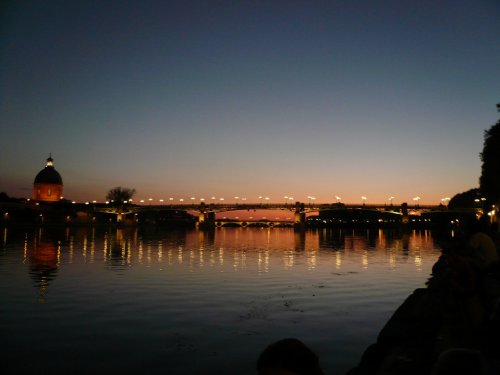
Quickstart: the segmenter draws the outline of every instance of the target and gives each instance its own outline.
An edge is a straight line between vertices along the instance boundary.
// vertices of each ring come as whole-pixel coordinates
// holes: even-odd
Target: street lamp
[[[483,213],[485,210],[485,205],[484,205],[486,202],[486,198],[482,197],[480,198],[481,204],[481,206],[480,207]]]
[[[388,200],[390,201],[390,205],[392,208],[393,204],[393,200],[396,198],[394,196],[390,196]]]
[[[361,196],[362,202],[363,202],[363,206],[365,206],[365,205],[367,198],[366,196]]]
[[[441,203],[442,205],[446,205],[446,202],[449,202],[451,199],[448,197],[443,198],[441,199]]]
[[[311,208],[312,204],[311,206],[311,201],[314,201],[316,198],[312,196],[307,196],[307,197],[309,201],[309,205]]]
[[[337,195],[335,196],[337,203],[341,203],[340,202],[342,198],[339,196]]]
[[[419,200],[422,199],[418,196],[417,196],[413,198],[413,201],[417,202],[416,203],[416,207],[419,207]]]

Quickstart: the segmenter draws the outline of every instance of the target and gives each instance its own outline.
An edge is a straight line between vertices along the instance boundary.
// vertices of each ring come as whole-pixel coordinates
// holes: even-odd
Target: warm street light
[[[362,202],[363,202],[363,206],[365,206],[365,205],[367,198],[366,196],[361,196]]]
[[[419,200],[422,199],[418,196],[414,197],[413,199],[416,203],[417,208],[419,205]]]
[[[480,198],[476,198],[474,201],[477,203],[483,202],[482,203],[483,208],[482,206],[483,209],[484,207],[484,202],[485,204],[486,198],[482,197]]]
[[[312,205],[311,201],[314,201],[316,198],[312,196],[307,196],[307,197],[309,201],[309,206],[312,207]]]
[[[337,203],[341,203],[340,202],[342,198],[341,197],[336,195],[335,197],[337,201]]]

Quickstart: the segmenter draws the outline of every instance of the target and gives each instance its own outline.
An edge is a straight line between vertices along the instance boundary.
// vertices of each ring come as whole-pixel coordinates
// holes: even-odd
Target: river
[[[76,374],[104,373],[115,374],[255,374],[255,362],[259,354],[268,344],[285,337],[298,337],[317,353],[326,374],[343,374],[357,363],[365,348],[376,341],[377,334],[395,310],[415,288],[423,287],[441,250],[428,229],[403,233],[392,230],[366,229],[309,230],[301,234],[290,228],[218,228],[214,230],[137,228],[31,228],[0,228],[0,325],[3,374],[19,373]]]

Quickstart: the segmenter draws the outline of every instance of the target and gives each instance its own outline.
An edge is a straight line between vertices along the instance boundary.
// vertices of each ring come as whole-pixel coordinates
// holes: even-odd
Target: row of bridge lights
[[[210,199],[211,202],[214,203],[218,201],[222,203],[226,200],[223,197],[217,198],[213,195]],[[264,200],[267,204],[272,198],[265,196],[258,196],[259,200],[262,205]],[[292,203],[296,199],[291,196],[284,196],[285,204]],[[246,197],[235,196],[234,199],[237,204],[240,200],[243,204],[247,201]],[[160,204],[167,202],[173,205],[175,198],[171,197],[167,200],[163,199],[159,199]],[[138,201],[141,203],[147,203],[151,204],[154,200],[152,197],[148,199],[142,199]],[[307,196],[308,201],[309,205],[313,204],[317,197],[311,196]],[[446,205],[452,198],[446,197],[441,199],[441,204]],[[417,196],[412,199],[418,207],[421,197]],[[336,202],[341,204],[342,197],[335,195]],[[361,200],[364,206],[367,200],[367,196],[361,196]],[[95,200],[91,201],[86,201],[85,203],[86,205],[99,203]],[[392,205],[395,198],[394,196],[390,196],[388,199]],[[194,205],[196,198],[194,197],[190,197],[188,201],[190,200]],[[181,204],[186,201],[184,198],[179,198],[178,200]],[[479,199],[475,199],[475,202],[485,201],[485,198],[481,198]],[[131,199],[122,202],[125,204],[130,203],[134,201]],[[200,203],[206,201],[205,198],[199,198]],[[114,201],[105,201],[106,204],[112,203]],[[76,201],[72,201],[73,205],[77,203]],[[27,199],[28,201],[31,199]]]

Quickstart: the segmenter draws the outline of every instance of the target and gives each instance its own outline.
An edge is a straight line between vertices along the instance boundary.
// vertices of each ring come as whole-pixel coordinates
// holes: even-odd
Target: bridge
[[[419,214],[430,211],[447,209],[442,205],[415,205],[409,206],[404,203],[400,205],[374,204],[345,204],[341,203],[323,204],[309,204],[298,202],[294,204],[282,203],[235,203],[191,204],[187,203],[181,204],[165,204],[145,205],[125,204],[118,206],[113,206],[102,204],[96,204],[91,207],[94,212],[98,212],[116,215],[117,222],[121,222],[126,216],[132,214],[144,217],[162,217],[179,213],[188,214],[198,218],[199,226],[290,226],[301,227],[305,226],[308,216],[317,215],[326,217],[338,215],[342,212],[354,213],[358,216],[365,215],[372,218],[390,213],[405,217],[412,214]],[[236,211],[241,210],[251,211],[262,210],[276,210],[289,211],[293,218],[271,218],[263,220],[256,218],[242,220],[221,218],[216,218],[217,213]]]
[[[403,206],[416,213],[447,208],[442,205],[407,205],[404,203],[400,205],[374,204],[346,204],[342,203],[320,204],[309,204],[298,202],[294,204],[272,203],[250,203],[240,204],[236,203],[232,204],[228,203],[198,204],[161,204],[147,205],[125,204],[118,206],[112,206],[105,204],[93,204],[92,207],[97,211],[117,214],[120,209],[122,214],[127,214],[141,212],[167,210],[173,210],[191,212],[205,212],[209,211],[222,212],[241,210],[287,210],[295,212],[299,209],[307,213],[312,212],[317,212],[321,210],[340,209],[367,209],[385,211],[401,212]]]

